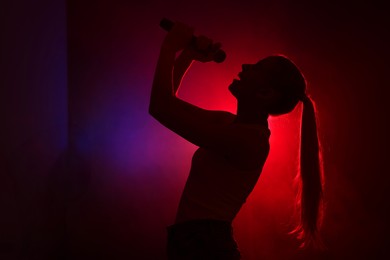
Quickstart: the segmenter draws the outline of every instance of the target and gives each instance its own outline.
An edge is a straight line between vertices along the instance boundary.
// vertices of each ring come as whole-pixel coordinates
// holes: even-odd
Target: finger
[[[197,49],[202,50],[206,50],[210,48],[211,45],[212,47],[212,40],[209,38],[202,35],[197,37],[196,45]]]
[[[211,51],[215,52],[216,51],[220,49],[222,45],[220,42],[216,42],[218,43],[214,43],[211,48]]]
[[[201,61],[202,62],[209,62],[213,60],[214,58],[214,54],[212,52],[208,52],[208,53],[204,55]]]

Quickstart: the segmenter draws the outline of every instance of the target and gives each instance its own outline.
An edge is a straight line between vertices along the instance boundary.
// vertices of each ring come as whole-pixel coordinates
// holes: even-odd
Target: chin
[[[232,84],[231,85],[230,84],[228,88],[230,92],[235,98],[237,98],[237,92],[238,92],[236,87]]]
[[[228,88],[230,92],[231,92],[233,96],[237,97],[237,95],[239,91],[239,82],[238,80],[234,80],[229,86]]]

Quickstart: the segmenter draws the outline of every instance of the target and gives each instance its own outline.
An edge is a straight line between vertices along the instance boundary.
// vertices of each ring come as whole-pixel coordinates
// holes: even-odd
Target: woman
[[[267,120],[270,114],[274,116],[291,112],[300,100],[303,104],[300,166],[301,186],[299,203],[301,207],[300,224],[295,230],[303,240],[304,245],[316,240],[319,221],[322,189],[318,142],[314,106],[305,93],[306,84],[302,75],[296,66],[287,58],[280,56],[271,56],[261,60],[255,64],[243,64],[241,72],[228,88],[237,100],[237,115],[222,111],[211,111],[199,108],[180,99],[176,95],[181,79],[194,60],[205,62],[212,61],[220,45],[203,36],[197,38],[196,44],[193,40],[193,29],[177,22],[167,35],[162,44],[154,78],[150,102],[149,113],[162,124],[176,133],[199,147],[193,157],[191,168],[179,205],[175,223],[168,228],[168,259],[240,259],[240,254],[233,236],[231,223],[257,182],[269,151],[269,132]],[[175,57],[180,50],[180,56]]]

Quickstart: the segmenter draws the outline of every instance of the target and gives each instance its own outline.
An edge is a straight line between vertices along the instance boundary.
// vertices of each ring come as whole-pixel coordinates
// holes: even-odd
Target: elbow
[[[161,102],[157,102],[160,100],[156,98],[156,95],[152,95],[150,99],[149,105],[148,112],[152,117],[156,118],[157,114],[157,113],[160,109],[159,108],[160,104],[159,103]]]
[[[149,105],[149,110],[148,108],[149,115],[150,115],[156,119],[158,118],[158,109],[154,106],[152,105],[153,104]]]
[[[149,114],[150,115],[158,121],[161,121],[162,117],[164,117],[164,114],[168,113],[159,105],[151,103],[148,110]]]
[[[175,98],[176,97],[168,97],[164,99],[158,98],[160,99],[152,98],[151,97],[151,102],[150,102],[148,111],[151,116],[158,120],[165,116],[170,114],[172,109]]]
[[[167,115],[166,111],[163,111],[163,110],[156,107],[149,106],[149,115],[150,115],[157,121],[161,124],[164,125],[167,120]]]

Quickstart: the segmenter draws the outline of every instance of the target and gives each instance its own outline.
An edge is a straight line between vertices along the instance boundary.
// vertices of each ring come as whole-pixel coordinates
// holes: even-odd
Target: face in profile
[[[260,63],[254,64],[242,64],[242,71],[238,75],[238,79],[234,79],[229,88],[230,92],[239,100],[252,99],[256,97],[265,95],[272,89],[271,82],[271,75],[268,71],[267,67]]]
[[[300,71],[292,61],[283,56],[270,56],[261,60],[255,64],[242,64],[242,70],[238,75],[238,79],[234,79],[229,88],[230,92],[236,97],[237,101],[253,109],[265,112],[272,115],[278,115],[290,112],[295,107],[299,100],[299,97],[305,93],[306,83],[304,78]]]

